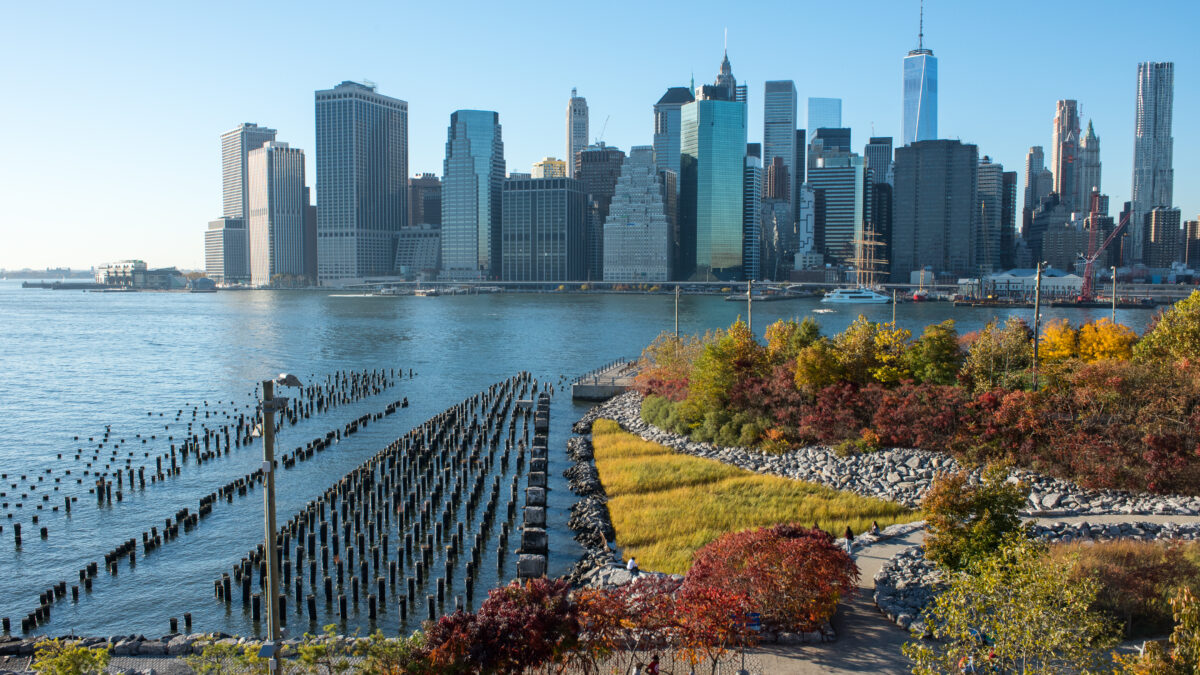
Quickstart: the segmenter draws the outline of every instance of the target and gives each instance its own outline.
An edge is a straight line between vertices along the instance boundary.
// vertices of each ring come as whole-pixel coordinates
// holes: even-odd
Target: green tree
[[[876,336],[880,331],[880,325],[870,321],[863,315],[859,315],[846,329],[834,337],[833,342],[835,356],[842,372],[843,379],[858,384],[867,384],[873,377],[872,372],[880,365],[877,358]]]
[[[977,560],[968,571],[949,572],[946,587],[921,616],[929,638],[904,644],[903,653],[912,660],[914,675],[961,673],[973,665],[980,672],[1039,674],[1071,672],[1093,672],[1103,665],[1106,650],[1116,643],[1115,631],[1105,618],[1089,610],[1097,595],[1098,584],[1089,578],[1066,584],[1073,562],[1049,560],[1043,545],[1017,534],[1005,540],[996,555]]]
[[[991,465],[985,470],[981,481],[973,483],[966,471],[936,479],[921,504],[927,515],[928,531],[926,539],[926,557],[943,567],[953,570],[963,570],[973,562],[987,557],[994,553],[1006,538],[1024,529],[1018,513],[1025,503],[1030,490],[1025,484],[1007,482],[1007,469],[1000,465]]]
[[[706,344],[697,360],[690,379],[687,398],[681,408],[681,414],[692,424],[699,424],[708,412],[728,410],[728,394],[736,384],[750,377],[762,375],[766,367],[765,351],[747,325],[739,319],[726,332],[713,342]]]
[[[1194,361],[1200,358],[1200,291],[1193,291],[1191,295],[1157,316],[1153,325],[1144,335],[1134,348],[1134,356],[1141,360],[1162,360],[1170,362],[1186,360]]]
[[[827,338],[821,338],[800,351],[796,358],[794,381],[797,388],[811,396],[821,389],[842,380],[842,369],[837,357],[835,344]]]
[[[906,356],[908,369],[916,380],[927,383],[945,385],[955,385],[964,356],[959,344],[954,320],[950,319],[937,324],[927,325],[922,334],[909,348]]]
[[[771,366],[784,364],[796,358],[800,351],[812,344],[820,337],[820,328],[816,321],[809,317],[805,317],[801,322],[797,322],[793,319],[787,320],[779,320],[768,326],[764,334],[766,342],[767,358]]]
[[[42,643],[38,646],[32,666],[35,672],[48,675],[98,675],[103,673],[109,662],[109,651],[105,647],[89,648],[55,639]]]
[[[875,335],[874,341],[876,366],[870,370],[871,376],[877,381],[884,384],[894,384],[911,378],[912,374],[908,367],[908,352],[911,336],[911,332],[906,329],[900,329],[892,327],[880,326]]]
[[[976,393],[999,387],[1010,389],[1022,388],[1025,374],[1032,362],[1032,332],[1024,321],[1016,317],[1011,317],[1002,325],[991,322],[971,340],[962,371],[973,384]]]

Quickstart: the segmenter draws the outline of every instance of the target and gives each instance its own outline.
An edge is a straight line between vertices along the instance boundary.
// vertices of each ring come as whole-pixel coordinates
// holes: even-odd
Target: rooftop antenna
[[[919,32],[919,42],[918,49],[923,49],[923,0],[920,0],[920,9]]]
[[[728,34],[728,30],[726,26],[724,29],[724,43],[723,48],[725,53],[727,54]]]

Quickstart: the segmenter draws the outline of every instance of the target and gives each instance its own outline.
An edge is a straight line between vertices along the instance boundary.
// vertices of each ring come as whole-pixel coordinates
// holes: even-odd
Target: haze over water
[[[254,632],[236,597],[229,611],[213,597],[213,581],[263,540],[261,489],[219,504],[198,527],[146,556],[140,548],[132,571],[123,561],[115,578],[103,571],[103,554],[187,507],[195,512],[199,498],[260,466],[261,445],[245,446],[199,467],[190,461],[177,477],[127,493],[124,501],[100,509],[88,491],[95,481],[73,457],[79,448],[94,448],[109,424],[121,458],[134,451],[134,467],[170,447],[166,436],[183,437],[190,414],[175,422],[176,411],[209,402],[209,410],[251,412],[255,383],[285,371],[319,381],[338,370],[413,369],[417,375],[382,393],[283,428],[276,446],[280,454],[405,396],[412,405],[372,424],[310,460],[278,474],[278,514],[281,523],[353,468],[416,425],[490,385],[524,370],[559,387],[551,408],[549,525],[551,574],[563,574],[581,553],[565,524],[573,500],[560,473],[568,466],[563,450],[570,426],[588,407],[571,405],[567,380],[611,360],[635,355],[660,332],[674,328],[672,295],[514,294],[438,297],[343,297],[322,292],[122,293],[22,290],[17,282],[0,282],[0,468],[8,477],[0,486],[9,505],[0,511],[0,613],[15,624],[38,604],[37,595],[59,581],[78,582],[77,571],[93,560],[102,563],[92,593],[56,603],[45,634],[167,634],[169,618],[192,612],[194,631]],[[809,299],[754,304],[755,332],[779,318],[815,316],[827,335],[841,330],[861,312],[876,321],[890,321],[891,306],[837,306],[830,314],[811,314],[820,303]],[[961,334],[981,327],[998,312],[1030,318],[1033,310],[954,308],[946,302],[898,306],[898,324],[918,334],[924,325],[953,317]],[[683,297],[680,302],[680,332],[693,333],[728,326],[746,307],[721,297]],[[1043,319],[1066,317],[1076,322],[1109,315],[1108,310],[1045,309]],[[1117,319],[1141,333],[1154,313],[1146,310],[1120,310]],[[476,605],[496,581],[493,564],[483,564]],[[392,634],[400,627],[392,599],[378,626]],[[364,604],[348,621],[347,630],[369,629]],[[288,602],[290,635],[310,628],[296,621],[294,596]],[[64,494],[79,496],[69,517],[61,508]],[[13,522],[22,523],[23,547],[14,550]],[[37,535],[41,525],[50,528],[47,541]],[[136,434],[159,437],[142,445]],[[207,420],[210,427],[225,423],[224,417]]]

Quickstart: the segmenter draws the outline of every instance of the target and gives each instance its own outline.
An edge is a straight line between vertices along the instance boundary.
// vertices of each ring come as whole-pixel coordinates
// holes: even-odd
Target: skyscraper
[[[1025,187],[1023,208],[1032,210],[1037,207],[1041,200],[1047,194],[1040,191],[1040,176],[1045,167],[1044,151],[1042,146],[1032,146],[1027,153],[1024,173]]]
[[[835,152],[825,156],[810,160],[807,185],[824,194],[824,228],[820,233],[823,247],[819,252],[830,262],[844,262],[856,256],[855,241],[862,238],[865,216],[867,187],[865,183],[866,176],[863,158],[855,153]]]
[[[545,157],[540,161],[533,164],[531,176],[534,178],[563,178],[568,177],[567,162],[553,157]]]
[[[244,221],[239,218],[222,217],[210,222],[205,233],[205,275],[218,283],[227,284],[244,284],[250,281],[248,236]]]
[[[1001,232],[1001,246],[1000,265],[1001,269],[1010,269],[1015,267],[1014,258],[1017,234],[1016,226],[1017,200],[1017,191],[1018,175],[1016,171],[1007,171],[1002,174]]]
[[[495,279],[501,275],[501,240],[502,194],[505,177],[505,165],[501,126],[497,112],[477,110],[458,110],[451,114],[444,164],[442,196],[442,276],[449,279]]]
[[[408,183],[409,218],[407,223],[412,226],[421,225],[441,225],[442,182],[434,173],[423,173],[415,177],[409,178]]]
[[[303,152],[284,143],[272,141],[248,153],[247,163],[250,253],[251,257],[250,271],[251,283],[257,287],[274,284],[278,277],[305,277],[305,257],[304,232],[307,213],[304,158]]]
[[[1077,188],[1075,200],[1076,210],[1083,211],[1090,211],[1090,197],[1093,190],[1101,190],[1101,176],[1100,139],[1095,133],[1090,119],[1086,131],[1080,140],[1076,162]]]
[[[407,102],[376,93],[375,86],[346,81],[329,90],[316,91],[315,95],[318,231],[318,277],[321,284],[391,274],[394,267],[394,244],[396,233],[407,223],[408,133]]]
[[[675,273],[682,278],[737,280],[742,276],[743,182],[747,135],[747,107],[745,103],[701,97],[681,108],[681,161],[679,214],[681,255],[681,268]]]
[[[248,211],[247,204],[248,200],[246,176],[247,166],[247,154],[276,138],[276,130],[258,126],[253,123],[244,123],[221,135],[223,217],[246,219]]]
[[[648,146],[633,146],[623,164],[603,230],[604,238],[604,257],[603,272],[605,281],[643,283],[668,281],[671,277],[671,232],[664,199],[667,188],[663,183],[656,168],[654,150]]]
[[[1004,173],[1002,164],[991,162],[990,157],[984,156],[979,162],[977,172],[977,205],[975,209],[974,255],[976,268],[982,274],[999,271],[1002,267],[1003,249]]]
[[[919,141],[937,139],[938,91],[937,60],[932,51],[923,47],[923,3],[921,9],[918,48],[910,51],[903,61],[903,144],[907,145]]]
[[[564,178],[527,178],[508,179],[503,184],[502,213],[501,279],[511,281],[570,281],[583,279],[586,266],[584,232],[585,193],[579,180]]]
[[[866,160],[866,167],[873,172],[873,180],[874,184],[885,183],[892,184],[893,141],[892,137],[870,137],[869,141],[864,150],[864,156]]]
[[[1133,261],[1141,261],[1145,214],[1155,207],[1168,207],[1173,205],[1173,141],[1172,132],[1174,63],[1170,62],[1145,62],[1139,64],[1136,107],[1132,193],[1132,214],[1130,225],[1135,231],[1130,234],[1133,240]]]
[[[576,156],[575,176],[583,185],[587,198],[587,213],[585,221],[585,232],[587,267],[583,280],[603,280],[604,240],[603,228],[621,171],[625,155],[620,149],[600,143],[583,148]]]
[[[1052,168],[1054,175],[1054,191],[1060,195],[1060,199],[1069,211],[1086,208],[1076,203],[1076,199],[1079,195],[1077,159],[1080,137],[1080,122],[1078,114],[1078,106],[1076,100],[1058,100],[1056,108],[1052,145]]]
[[[567,140],[566,145],[566,158],[568,177],[575,178],[575,160],[576,154],[588,145],[589,123],[589,115],[587,103],[585,98],[577,96],[577,90],[573,87],[567,108],[566,127]]]
[[[778,158],[786,170],[787,182],[777,182],[774,186],[773,198],[790,200],[797,187],[794,163],[797,155],[795,146],[796,138],[798,101],[797,92],[794,82],[790,80],[767,81],[764,86],[764,119],[762,167],[770,169]]]
[[[736,79],[732,73],[730,61],[726,49],[720,68],[718,75],[715,81],[715,86],[725,92],[723,100],[734,101],[743,103],[747,103],[747,89],[745,85],[738,85]]]
[[[1182,251],[1181,222],[1181,212],[1179,208],[1154,207],[1144,217],[1144,227],[1143,258],[1146,266],[1152,268],[1166,268],[1181,258]]]
[[[929,265],[936,275],[969,276],[976,273],[974,255],[974,211],[977,207],[976,186],[978,163],[978,147],[955,140],[916,141],[895,151],[895,184],[892,246],[890,251],[891,280],[896,283],[908,282],[914,273]]]
[[[743,175],[743,213],[742,262],[743,278],[747,280],[763,279],[762,266],[764,243],[762,234],[760,209],[762,198],[763,173],[760,155],[762,150],[759,144],[749,144],[745,157]]]
[[[815,131],[822,128],[841,128],[842,99],[838,98],[825,98],[809,97],[807,101],[807,130],[811,139]]]
[[[694,96],[687,87],[670,87],[654,106],[654,127],[653,144],[655,165],[659,171],[673,171],[677,177],[680,172],[680,132],[681,124],[680,111],[683,105],[694,101]]]

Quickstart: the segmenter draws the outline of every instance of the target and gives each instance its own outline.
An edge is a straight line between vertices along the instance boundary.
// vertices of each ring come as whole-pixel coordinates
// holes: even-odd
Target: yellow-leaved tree
[[[1040,358],[1046,362],[1054,362],[1067,360],[1078,356],[1078,336],[1076,331],[1066,319],[1058,319],[1048,322],[1041,337],[1039,347]]]
[[[1100,318],[1081,327],[1078,333],[1078,354],[1085,362],[1093,362],[1107,359],[1128,360],[1132,358],[1133,346],[1137,340],[1136,333],[1128,327],[1114,322],[1107,318]]]

